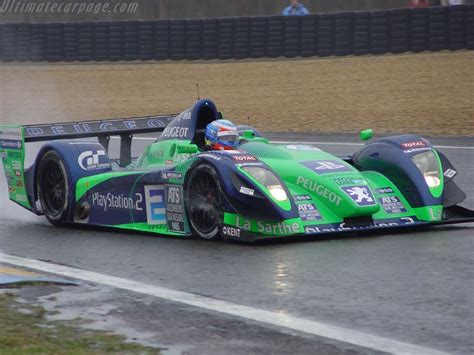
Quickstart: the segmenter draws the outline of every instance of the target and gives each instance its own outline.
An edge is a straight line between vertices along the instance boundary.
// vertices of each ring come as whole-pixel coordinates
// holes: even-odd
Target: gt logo
[[[81,153],[78,158],[78,163],[80,167],[84,170],[92,170],[106,168],[110,167],[110,163],[100,163],[100,157],[102,156],[106,157],[106,154],[104,150],[97,150],[96,154],[92,151],[86,151]]]

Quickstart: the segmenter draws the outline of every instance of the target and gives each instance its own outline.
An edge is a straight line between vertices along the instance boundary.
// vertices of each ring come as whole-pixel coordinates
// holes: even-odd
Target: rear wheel
[[[221,223],[222,215],[221,190],[217,174],[214,168],[207,164],[200,164],[191,171],[186,183],[186,210],[190,226],[194,234],[204,239],[216,239],[220,237],[219,230],[219,224]]]
[[[61,157],[56,151],[50,150],[43,155],[39,164],[37,176],[37,187],[40,201],[44,214],[51,224],[58,226],[65,222],[67,218],[69,189],[67,170]]]

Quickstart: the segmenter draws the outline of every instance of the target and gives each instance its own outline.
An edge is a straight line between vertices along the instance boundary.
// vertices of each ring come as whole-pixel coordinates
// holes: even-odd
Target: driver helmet
[[[239,135],[236,127],[231,121],[223,119],[219,119],[212,122],[207,125],[205,135],[205,144],[207,149],[214,150],[231,150],[235,149],[238,145],[239,141]]]

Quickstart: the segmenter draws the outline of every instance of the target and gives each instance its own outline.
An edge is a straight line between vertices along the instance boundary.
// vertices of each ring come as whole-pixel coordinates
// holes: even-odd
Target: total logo
[[[427,147],[427,143],[422,140],[419,140],[419,141],[403,143],[401,145],[403,149],[407,149],[420,148]]]
[[[91,150],[80,153],[78,159],[78,163],[81,169],[88,171],[89,170],[94,170],[108,168],[110,167],[110,162],[100,163],[100,157],[107,157],[104,150],[99,150],[95,153]]]
[[[232,156],[232,158],[234,161],[243,162],[250,162],[257,161],[257,159],[255,156],[247,155],[236,155]]]

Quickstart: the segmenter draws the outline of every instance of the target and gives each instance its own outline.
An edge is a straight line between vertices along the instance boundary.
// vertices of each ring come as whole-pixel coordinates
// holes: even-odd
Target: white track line
[[[308,141],[281,141],[275,140],[277,141],[270,141],[271,143],[278,144],[299,144],[322,145],[347,146],[363,146],[365,143],[359,143],[353,142],[355,143],[345,142],[330,142]],[[464,146],[456,146],[438,145],[434,145],[435,148],[446,149],[457,149],[474,150],[474,147]],[[144,137],[134,137],[133,139],[138,140],[156,141],[156,138]],[[116,139],[120,139],[120,137],[113,136],[110,138]]]
[[[111,276],[61,265],[0,253],[0,262],[63,276],[109,286],[156,297],[229,315],[281,327],[354,345],[379,351],[397,354],[445,354],[436,350],[352,330],[296,317],[290,315],[268,311],[184,292],[147,284],[140,282]]]

